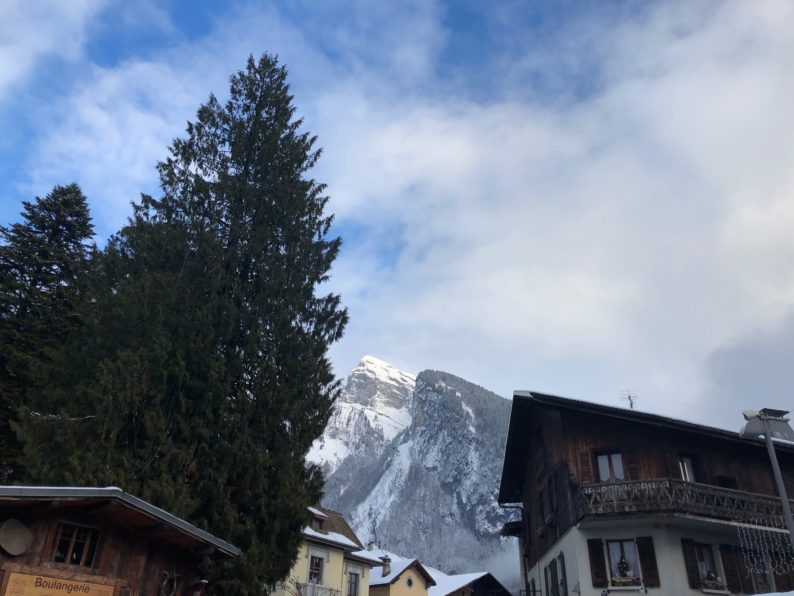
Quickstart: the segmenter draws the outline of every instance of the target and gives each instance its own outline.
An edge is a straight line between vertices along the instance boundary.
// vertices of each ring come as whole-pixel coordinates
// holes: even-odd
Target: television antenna
[[[629,408],[633,410],[635,407],[636,403],[639,398],[635,391],[631,389],[624,390],[625,395],[620,399],[623,401],[627,401],[629,405]]]

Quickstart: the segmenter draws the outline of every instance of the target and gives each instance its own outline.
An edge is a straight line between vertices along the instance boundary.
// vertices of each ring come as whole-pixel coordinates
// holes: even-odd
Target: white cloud
[[[0,101],[4,100],[15,84],[21,83],[30,76],[40,60],[50,55],[65,60],[74,61],[82,55],[87,26],[105,2],[101,0],[71,0],[67,2],[56,0],[4,0],[0,5],[0,22],[2,26],[0,37]]]
[[[316,175],[330,184],[331,207],[348,236],[332,282],[352,311],[348,334],[333,351],[338,373],[344,374],[363,353],[373,353],[415,372],[422,368],[443,368],[507,395],[515,388],[534,388],[616,403],[623,388],[636,390],[645,409],[685,416],[686,402],[705,390],[703,362],[730,339],[779,324],[794,302],[793,120],[794,84],[789,65],[794,59],[794,7],[786,2],[751,3],[736,1],[701,8],[678,2],[617,23],[587,21],[555,59],[573,76],[593,75],[592,92],[544,98],[524,92],[548,55],[535,51],[532,39],[514,39],[494,65],[505,86],[483,101],[437,79],[438,59],[448,34],[436,5],[417,11],[354,2],[345,13],[337,3],[296,18],[270,10],[233,13],[207,38],[111,68],[96,68],[56,115],[33,160],[32,185],[38,193],[54,182],[77,179],[94,201],[95,212],[111,230],[127,215],[126,203],[156,183],[153,165],[211,90],[223,96],[229,72],[241,66],[247,53],[277,52],[289,68],[298,108],[326,151]],[[587,74],[581,64],[597,62],[598,70]]]

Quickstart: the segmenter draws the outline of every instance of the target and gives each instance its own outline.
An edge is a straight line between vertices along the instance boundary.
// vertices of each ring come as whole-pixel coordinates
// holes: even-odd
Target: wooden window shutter
[[[685,568],[690,588],[699,590],[702,589],[702,583],[699,570],[694,542],[688,539],[682,539],[682,545]]]
[[[592,582],[593,587],[601,588],[608,587],[608,580],[605,555],[602,539],[588,539],[587,542]]]
[[[550,596],[549,572],[549,571],[547,566],[544,569],[544,576],[545,594],[546,596]]]
[[[640,467],[636,451],[632,449],[626,451],[622,454],[625,471],[625,480],[640,480]]]
[[[719,550],[725,575],[726,586],[731,593],[739,593],[743,592],[743,588],[741,578],[741,572],[735,546],[724,544],[720,544]]]
[[[564,555],[563,553],[560,553],[558,557],[560,578],[560,596],[568,596],[567,578],[566,571]]]
[[[588,450],[584,450],[579,453],[579,478],[580,484],[591,484],[594,482],[593,467],[593,460],[592,453]]]
[[[660,587],[660,580],[654,546],[652,537],[637,537],[636,541],[639,560],[642,573],[643,582],[646,587]]]

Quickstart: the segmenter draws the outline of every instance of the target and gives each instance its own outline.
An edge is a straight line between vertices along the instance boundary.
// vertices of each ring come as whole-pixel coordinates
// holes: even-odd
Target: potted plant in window
[[[636,577],[628,562],[625,557],[621,557],[621,559],[617,562],[616,567],[617,575],[611,579],[611,584],[614,586],[632,586],[639,585],[640,581],[640,578]]]
[[[702,581],[703,585],[703,588],[707,589],[718,590],[726,590],[726,586],[723,580],[715,572],[711,571],[707,571],[705,577]]]

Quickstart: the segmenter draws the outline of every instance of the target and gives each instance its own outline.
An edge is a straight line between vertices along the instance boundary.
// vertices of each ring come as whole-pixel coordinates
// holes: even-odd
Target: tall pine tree
[[[244,550],[240,561],[213,570],[213,589],[220,594],[255,594],[287,575],[297,553],[307,506],[319,499],[323,481],[318,469],[304,463],[305,454],[324,428],[339,389],[326,354],[330,345],[341,337],[348,316],[337,295],[320,292],[340,247],[340,239],[328,237],[332,219],[326,212],[325,187],[308,176],[320,154],[314,137],[303,131],[288,88],[286,70],[267,54],[231,77],[230,98],[223,104],[212,96],[198,111],[196,121],[188,124],[186,137],[173,142],[168,159],[158,165],[163,193],[159,199],[144,197],[135,207],[134,216],[97,260],[90,327],[80,352],[87,374],[75,391],[85,408],[67,414],[93,421],[59,435],[60,446],[45,457],[37,456],[47,438],[46,421],[33,421],[25,447],[33,475],[42,482],[116,483],[234,543]]]
[[[29,406],[33,393],[47,383],[60,383],[67,372],[64,363],[67,347],[81,328],[80,305],[83,297],[85,274],[94,247],[91,243],[93,229],[85,196],[76,184],[57,186],[46,197],[23,203],[22,220],[8,227],[0,227],[0,372],[0,474],[7,480],[22,480],[20,445],[13,430],[20,407]]]

